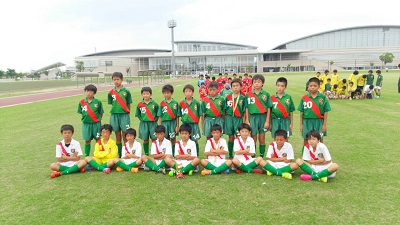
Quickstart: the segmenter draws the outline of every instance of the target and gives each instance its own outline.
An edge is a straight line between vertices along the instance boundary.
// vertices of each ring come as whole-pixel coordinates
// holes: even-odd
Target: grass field
[[[148,172],[141,172],[137,174],[126,172],[113,172],[109,175],[99,172],[89,172],[50,179],[50,163],[55,162],[55,144],[62,139],[59,131],[60,125],[68,123],[75,126],[74,138],[82,144],[80,115],[76,113],[78,102],[83,96],[77,96],[0,109],[1,152],[0,199],[0,224],[205,224],[396,224],[400,222],[400,182],[397,176],[399,161],[399,134],[400,106],[395,104],[400,101],[397,91],[397,83],[400,72],[385,73],[381,99],[353,101],[345,100],[330,101],[332,110],[329,114],[328,125],[328,136],[324,139],[334,160],[340,167],[336,177],[327,183],[300,181],[301,170],[296,171],[293,180],[256,174],[240,174],[216,175],[204,177],[197,174],[182,180]],[[285,76],[289,82],[287,92],[293,96],[296,107],[304,91],[306,80],[314,74],[301,73],[291,74],[270,74],[266,76],[265,90],[271,93],[275,92],[275,80],[280,76]],[[295,150],[295,158],[300,157],[302,142],[299,130],[299,112],[295,111],[294,135],[290,140]],[[182,88],[188,81],[196,86],[196,79],[174,82],[175,92],[174,97],[178,100],[183,99]],[[108,122],[110,115],[106,99],[106,92],[96,94],[97,98],[102,100],[106,111],[103,122]],[[162,100],[161,87],[153,87],[153,98],[158,102]],[[131,89],[135,103],[141,99],[139,87]],[[138,119],[131,117],[132,127],[138,129]],[[347,78],[350,72],[341,72],[339,76]],[[201,138],[201,148],[204,148],[205,139]],[[273,141],[268,132],[267,142]]]

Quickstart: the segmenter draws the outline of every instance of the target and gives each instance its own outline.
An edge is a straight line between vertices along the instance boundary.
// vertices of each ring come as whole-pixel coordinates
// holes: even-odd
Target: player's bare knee
[[[300,166],[296,163],[290,163],[290,168],[293,170],[297,170],[299,167]]]
[[[85,161],[88,162],[92,160],[93,158],[89,156],[87,156],[86,158],[85,156]]]
[[[331,172],[336,172],[338,170],[339,166],[335,163],[331,164],[333,165],[330,165],[328,170]]]
[[[303,164],[304,161],[302,159],[298,158],[297,160],[296,158],[296,164],[300,166],[302,164]]]
[[[55,171],[59,169],[59,165],[57,163],[54,163],[50,164],[50,169],[54,171]]]
[[[241,164],[239,160],[235,158],[235,159],[232,160],[232,163],[236,166],[240,166],[240,164]]]
[[[146,155],[143,155],[141,158],[142,161],[145,162],[149,159],[148,158]]]
[[[205,159],[202,159],[200,162],[203,167],[205,167],[208,163],[209,162]]]
[[[232,160],[227,160],[226,163],[229,168],[232,164]]]
[[[196,166],[200,163],[200,159],[198,158],[194,158],[192,161],[192,165],[195,166]]]

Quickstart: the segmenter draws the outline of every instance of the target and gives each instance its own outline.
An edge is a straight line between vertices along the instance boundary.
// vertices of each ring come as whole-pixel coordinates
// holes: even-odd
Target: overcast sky
[[[0,2],[0,69],[13,68],[19,73],[37,69],[59,61],[73,67],[74,57],[96,52],[125,49],[148,48],[171,49],[171,39],[170,30],[167,26],[167,20],[175,19],[178,25],[175,29],[175,40],[189,40],[218,41],[258,46],[260,50],[269,50],[283,43],[312,34],[346,27],[370,25],[400,25],[400,10],[393,1],[346,1],[342,0],[330,1],[307,1],[283,0],[278,1],[232,0],[119,0],[110,1],[102,0],[41,0],[29,1],[14,0]]]

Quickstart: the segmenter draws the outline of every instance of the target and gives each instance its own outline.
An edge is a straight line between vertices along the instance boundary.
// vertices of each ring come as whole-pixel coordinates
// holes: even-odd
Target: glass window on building
[[[113,66],[113,61],[105,61],[105,66]]]

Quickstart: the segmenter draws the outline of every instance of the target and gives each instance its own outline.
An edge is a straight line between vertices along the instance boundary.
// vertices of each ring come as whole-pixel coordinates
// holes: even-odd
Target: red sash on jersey
[[[215,115],[216,117],[220,117],[221,115],[221,114],[218,110],[214,103],[207,97],[203,99],[204,101],[210,105],[211,112],[212,111]]]
[[[228,93],[227,98],[229,101],[232,101],[232,108],[233,110],[234,101],[233,97],[230,93],[229,95]],[[241,117],[240,113],[238,108],[236,106],[236,109],[234,111],[234,115],[237,117]],[[240,101],[240,94],[238,97]]]
[[[310,145],[308,144],[307,144],[303,147],[307,148],[307,149],[309,152],[310,157],[314,160],[318,160],[317,159],[310,149]]]
[[[193,123],[197,123],[199,122],[199,118],[198,118],[187,104],[183,101],[180,102],[181,107],[185,110],[187,109],[189,117],[195,122]]]
[[[211,138],[208,138],[208,141],[210,141],[212,149],[215,149],[215,146]],[[221,155],[218,155],[219,158],[222,159]]]
[[[158,145],[156,141],[156,140],[152,142],[155,144],[157,154],[161,154],[159,150]]]
[[[130,153],[127,146],[126,147],[126,143],[124,143],[125,150],[127,154],[131,154]]]
[[[167,112],[172,119],[175,119],[175,116],[172,110],[167,103],[164,102],[166,101],[163,101],[159,104],[163,107],[166,107],[167,111]]]
[[[62,153],[66,156],[70,156],[69,155],[62,144],[62,142],[59,142],[58,144],[61,148]]]
[[[255,104],[260,111],[262,115],[263,114],[267,112],[266,110],[256,95],[251,91],[247,93],[249,96],[255,99]]]
[[[114,95],[116,100],[121,106],[123,109],[127,114],[130,114],[130,110],[128,109],[126,104],[118,93],[114,91],[116,90],[112,89],[110,90],[110,94]]]
[[[185,155],[182,147],[180,141],[176,142],[178,143],[179,149],[179,154],[181,155]]]
[[[101,148],[100,152],[101,151],[105,151],[104,147],[101,141],[101,140],[100,138],[97,142]]]
[[[80,99],[81,106],[82,104],[85,108],[86,106],[87,112],[90,117],[95,123],[100,122],[100,120],[98,119],[96,115],[90,107],[88,103],[83,99],[81,101]]]
[[[240,138],[238,137],[235,138],[237,139],[240,146],[242,150],[246,150],[245,149],[242,143],[241,142]],[[244,156],[247,161],[249,158],[246,154],[245,154],[242,155]]]
[[[146,114],[150,120],[151,121],[155,121],[154,118],[154,117],[150,110],[147,106],[147,105],[142,102],[139,102],[138,105],[141,109],[142,108],[144,107],[146,110]]]
[[[276,95],[271,95],[271,99],[274,104],[276,102],[277,103],[277,107],[281,112],[282,113],[284,118],[287,118],[288,117],[288,113],[286,108],[284,106],[275,96]]]
[[[276,150],[273,142],[271,142],[270,145],[271,145],[273,149],[273,153],[276,158],[279,158],[277,152],[276,154]]]
[[[311,108],[318,118],[322,119],[324,118],[323,114],[322,116],[318,107],[307,95],[303,95],[302,99],[307,102],[310,101],[312,102],[312,108]]]

